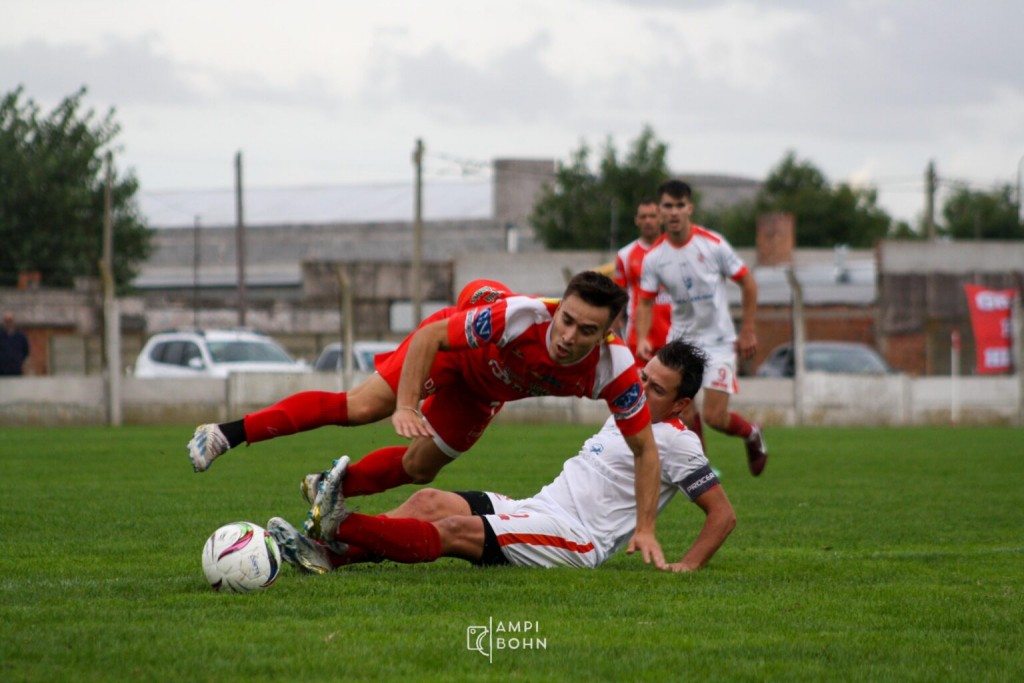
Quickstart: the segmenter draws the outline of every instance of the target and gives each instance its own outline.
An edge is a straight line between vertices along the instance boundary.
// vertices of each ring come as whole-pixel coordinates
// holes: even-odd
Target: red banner
[[[1015,289],[995,290],[969,284],[965,286],[977,353],[977,374],[1006,374],[1012,372],[1011,309]]]

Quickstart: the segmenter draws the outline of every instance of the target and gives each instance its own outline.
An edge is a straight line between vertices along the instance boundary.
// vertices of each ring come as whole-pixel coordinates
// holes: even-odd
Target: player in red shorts
[[[220,425],[200,425],[189,445],[189,456],[197,473],[208,468],[214,459],[240,442],[252,443],[327,425],[361,425],[390,416],[397,433],[414,441],[408,446],[381,448],[347,467],[347,457],[331,473],[345,478],[340,490],[344,497],[373,494],[408,483],[424,484],[432,481],[441,468],[472,447],[506,401],[545,395],[588,397],[605,401],[636,458],[637,529],[630,546],[641,551],[644,560],[662,566],[665,561],[653,532],[660,466],[650,424],[650,416],[631,352],[608,330],[626,302],[626,293],[607,277],[594,272],[583,272],[572,278],[560,301],[515,295],[499,283],[474,283],[460,294],[458,306],[443,309],[426,319],[392,354],[377,358],[377,372],[349,393],[302,392],[237,421]],[[315,501],[317,474],[305,479],[304,493]]]

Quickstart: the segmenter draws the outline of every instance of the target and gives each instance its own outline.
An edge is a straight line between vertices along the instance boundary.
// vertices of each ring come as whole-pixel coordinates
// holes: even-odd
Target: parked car
[[[135,376],[144,378],[163,377],[226,377],[233,372],[288,372],[297,373],[310,372],[309,364],[293,359],[283,347],[267,335],[242,330],[174,330],[155,334],[147,341],[136,360],[134,372]]]
[[[871,347],[860,343],[832,341],[811,341],[804,344],[804,364],[806,370],[820,372],[877,375],[892,373],[893,371],[883,358]],[[758,377],[793,377],[795,359],[792,343],[785,343],[772,350],[756,371]]]
[[[355,341],[353,345],[353,365],[355,370],[372,373],[375,368],[374,361],[377,354],[393,351],[398,347],[398,343],[377,341]],[[340,342],[334,342],[325,347],[314,364],[314,370],[335,372],[343,369],[343,356],[342,352],[343,346]]]

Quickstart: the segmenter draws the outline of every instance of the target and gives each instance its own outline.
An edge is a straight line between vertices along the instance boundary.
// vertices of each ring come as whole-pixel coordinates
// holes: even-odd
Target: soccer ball
[[[280,551],[273,537],[262,527],[253,523],[241,521],[231,523],[218,528],[207,540],[203,549],[202,560],[203,571],[212,588],[216,591],[245,593],[266,588],[274,582],[281,568]]]

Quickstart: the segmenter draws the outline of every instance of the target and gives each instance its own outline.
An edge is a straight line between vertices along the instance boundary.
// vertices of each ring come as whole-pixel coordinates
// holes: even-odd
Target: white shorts
[[[724,392],[728,394],[738,394],[738,385],[736,379],[736,368],[737,358],[735,348],[733,344],[710,347],[706,347],[702,349],[708,356],[708,362],[705,368],[703,377],[702,388]]]
[[[593,568],[599,564],[596,549],[586,530],[565,513],[532,499],[514,500],[500,494],[486,492],[493,506],[495,513],[483,516],[494,532],[502,552],[512,565],[543,568],[558,567]]]

